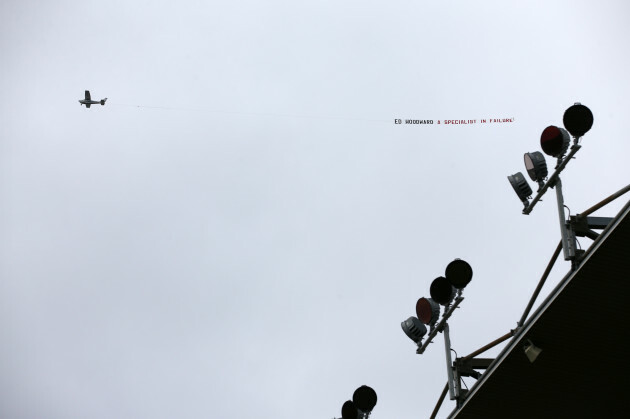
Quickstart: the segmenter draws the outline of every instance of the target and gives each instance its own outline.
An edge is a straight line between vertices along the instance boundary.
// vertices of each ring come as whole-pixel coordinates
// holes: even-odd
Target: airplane
[[[85,104],[87,109],[88,108],[93,104],[99,104],[104,105],[107,99],[108,98],[105,98],[99,101],[95,101],[91,100],[91,96],[89,91],[87,89],[85,92],[85,99],[83,100],[78,100],[81,105]]]

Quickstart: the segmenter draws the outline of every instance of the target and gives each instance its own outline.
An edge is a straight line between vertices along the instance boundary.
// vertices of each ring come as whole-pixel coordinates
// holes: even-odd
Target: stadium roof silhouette
[[[548,418],[569,417],[580,418],[603,417],[620,417],[628,414],[628,402],[625,397],[627,378],[625,374],[630,370],[626,364],[627,345],[630,341],[627,322],[630,318],[630,204],[629,201],[591,245],[578,266],[564,277],[551,293],[529,317],[471,389],[460,406],[450,413],[448,419],[491,418]],[[530,362],[523,349],[529,340],[542,351],[534,362]]]

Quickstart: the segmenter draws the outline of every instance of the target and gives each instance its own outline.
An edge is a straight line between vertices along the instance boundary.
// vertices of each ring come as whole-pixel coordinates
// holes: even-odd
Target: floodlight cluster
[[[342,419],[353,419],[362,418],[369,415],[377,403],[377,394],[372,388],[366,385],[362,385],[354,391],[352,400],[348,400],[343,404],[341,413],[342,415]]]
[[[430,290],[431,298],[421,297],[416,304],[416,313],[417,317],[412,316],[401,323],[401,327],[406,335],[419,346],[422,344],[422,340],[427,331],[427,326],[433,328],[436,324],[440,315],[440,306],[448,307],[452,302],[457,294],[462,292],[471,280],[473,273],[472,269],[468,263],[460,259],[456,259],[449,263],[445,271],[445,275],[437,278],[431,283]]]
[[[574,139],[574,148],[581,136],[589,131],[593,123],[593,115],[589,108],[579,103],[576,103],[565,111],[563,118],[564,128],[549,126],[543,130],[540,140],[541,148],[545,154],[558,159],[557,169],[561,164],[570,144],[570,134]],[[524,154],[524,161],[527,173],[531,179],[539,185],[538,192],[544,188],[548,173],[546,162],[542,153],[537,151]],[[523,203],[526,209],[529,205],[529,200],[532,195],[532,190],[521,171],[507,177],[507,178],[519,198]]]

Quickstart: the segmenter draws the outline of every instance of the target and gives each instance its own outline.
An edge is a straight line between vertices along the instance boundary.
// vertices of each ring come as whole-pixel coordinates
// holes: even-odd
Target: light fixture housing
[[[561,158],[567,151],[570,141],[569,133],[565,129],[555,126],[549,126],[543,130],[540,141],[542,150],[548,155],[554,157]]]
[[[413,341],[418,344],[420,344],[422,337],[426,334],[427,330],[425,326],[418,318],[411,316],[406,320],[401,323],[401,326],[406,335]]]
[[[341,412],[342,416],[342,419],[357,419],[358,417],[358,410],[353,401],[349,400],[343,404]]]
[[[450,282],[444,277],[438,277],[431,283],[430,290],[430,294],[432,299],[439,304],[444,306],[448,306],[454,298],[456,294],[456,290]]]
[[[526,344],[524,346],[524,352],[528,359],[531,363],[535,362],[535,361],[542,351],[543,350],[538,347],[537,347],[528,339]]]
[[[594,120],[593,115],[589,108],[577,102],[566,110],[563,117],[563,123],[566,129],[573,137],[578,138],[582,136],[591,129]]]
[[[375,391],[370,387],[366,385],[362,385],[361,387],[357,388],[353,394],[353,402],[356,407],[361,411],[365,413],[370,413],[375,406],[377,402],[377,395]]]
[[[426,325],[433,326],[437,321],[439,317],[440,313],[440,307],[438,303],[432,299],[423,297],[417,301],[416,308],[416,313],[419,320]]]
[[[537,182],[539,186],[539,191],[544,185],[544,181],[548,175],[548,171],[546,163],[544,156],[541,152],[535,151],[535,152],[524,153],[524,161],[527,172],[530,177],[533,181]]]
[[[455,259],[447,265],[445,272],[445,277],[453,287],[459,290],[465,288],[472,279],[473,273],[471,266],[465,261],[460,259]]]
[[[514,190],[519,198],[524,204],[526,207],[528,204],[528,199],[532,194],[532,190],[521,172],[518,172],[515,174],[507,177]]]

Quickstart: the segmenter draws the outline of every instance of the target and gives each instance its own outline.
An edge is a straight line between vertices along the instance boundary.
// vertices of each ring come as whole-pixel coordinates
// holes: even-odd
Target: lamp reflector
[[[591,129],[594,120],[593,115],[589,108],[579,103],[576,103],[566,110],[563,117],[563,123],[568,132],[576,138],[582,136]]]
[[[547,126],[541,135],[541,147],[546,154],[555,157],[562,157],[566,152],[568,148],[570,140],[568,132],[561,128],[554,126]]]
[[[348,400],[343,404],[341,414],[342,412],[342,419],[357,419],[358,417],[358,412],[357,408],[354,403],[350,400]]]
[[[455,289],[448,280],[444,277],[437,277],[432,283],[430,287],[430,292],[431,298],[439,304],[445,306],[449,304],[453,299],[456,293]]]
[[[406,320],[401,323],[401,326],[406,335],[412,340],[417,343],[419,343],[424,335],[426,334],[427,330],[424,324],[417,318],[412,316]]]
[[[353,397],[353,401],[355,406],[363,412],[366,413],[371,412],[375,406],[377,402],[377,396],[375,391],[369,386],[363,385],[355,390]]]
[[[439,304],[432,299],[423,297],[417,301],[416,308],[416,313],[419,320],[426,325],[434,325],[439,317],[440,311]]]
[[[447,265],[445,272],[445,276],[451,285],[457,289],[461,289],[465,288],[472,278],[473,274],[472,268],[468,263],[463,260],[459,259],[455,259]]]
[[[527,343],[524,347],[524,350],[525,354],[530,362],[532,363],[535,361],[542,351],[543,350],[538,347],[536,347],[528,338]]]
[[[514,190],[517,194],[520,200],[524,201],[532,195],[532,190],[521,172],[515,174],[507,177]]]
[[[546,163],[544,156],[541,152],[535,151],[536,152],[525,153],[524,158],[525,166],[528,174],[532,180],[536,182],[540,182],[544,180],[548,175],[548,171]]]

